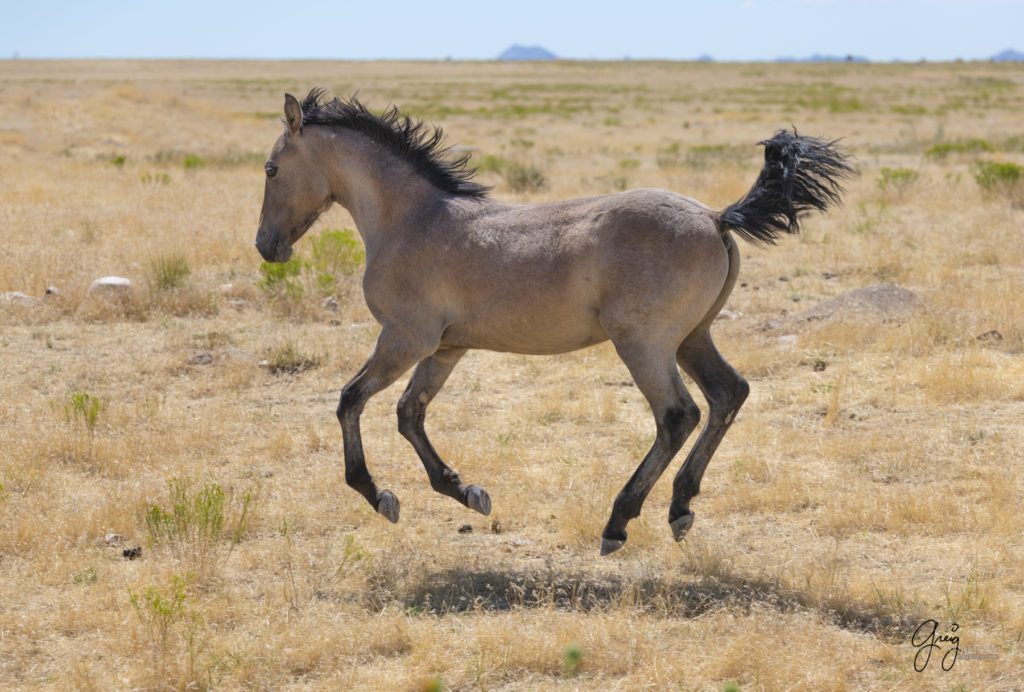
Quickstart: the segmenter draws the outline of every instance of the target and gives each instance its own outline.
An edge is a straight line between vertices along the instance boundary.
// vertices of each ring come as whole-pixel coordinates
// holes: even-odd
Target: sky
[[[783,57],[805,58],[815,54],[864,57],[875,61],[985,59],[1010,47],[1024,52],[1024,0],[519,0],[303,0],[296,2],[257,0],[0,0],[0,58],[195,58],[380,60],[385,59],[491,60],[512,44],[541,45],[561,58],[617,60],[621,58],[687,60],[705,56],[724,61],[772,60]]]

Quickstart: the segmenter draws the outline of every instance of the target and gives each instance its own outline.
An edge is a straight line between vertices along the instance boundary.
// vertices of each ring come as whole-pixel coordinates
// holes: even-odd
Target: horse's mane
[[[345,100],[338,98],[327,100],[325,89],[313,88],[301,104],[304,125],[322,125],[346,128],[366,136],[412,166],[417,172],[442,191],[461,196],[485,197],[490,188],[471,180],[476,170],[469,166],[469,154],[453,159],[445,157],[448,148],[444,145],[442,129],[400,113],[397,107],[392,105],[379,115],[371,112],[353,96]]]

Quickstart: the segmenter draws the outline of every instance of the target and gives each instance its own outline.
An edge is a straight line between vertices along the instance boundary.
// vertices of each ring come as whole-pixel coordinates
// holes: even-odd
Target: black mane
[[[313,88],[302,102],[303,125],[320,125],[342,127],[365,135],[411,165],[417,172],[442,191],[461,196],[485,197],[490,188],[472,180],[475,170],[469,166],[469,153],[453,160],[444,157],[448,149],[443,142],[443,130],[402,114],[392,105],[379,115],[372,113],[353,96],[346,100],[335,98],[329,101],[325,98],[325,89]]]

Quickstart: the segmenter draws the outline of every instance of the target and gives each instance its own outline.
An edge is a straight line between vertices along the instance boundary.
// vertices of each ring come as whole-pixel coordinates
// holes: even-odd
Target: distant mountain
[[[814,54],[807,58],[781,57],[776,60],[778,62],[869,62],[868,57],[849,55],[841,56]]]
[[[1007,49],[996,55],[992,56],[991,60],[997,62],[1024,62],[1024,53],[1011,49]]]
[[[498,61],[538,61],[557,60],[557,56],[544,48],[539,46],[529,46],[513,45],[501,53],[498,57]]]

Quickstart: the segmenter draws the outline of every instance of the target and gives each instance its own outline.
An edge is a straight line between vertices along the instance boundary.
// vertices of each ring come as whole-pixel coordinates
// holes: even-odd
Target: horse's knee
[[[678,450],[692,431],[700,421],[700,410],[692,400],[684,399],[665,411],[659,422],[660,431],[664,433],[669,444],[672,448]]]
[[[734,391],[734,405],[737,410],[745,401],[748,397],[750,392],[750,384],[741,376],[737,374],[737,382]]]
[[[416,401],[415,397],[410,397],[403,396],[400,400],[397,407],[398,430],[404,437],[409,438],[415,435],[421,430],[425,414],[424,407]]]
[[[347,417],[360,414],[365,403],[365,401],[359,386],[349,382],[343,389],[341,394],[336,412],[338,420],[343,423]]]
[[[736,415],[749,395],[750,391],[749,383],[741,376],[737,375],[737,378],[728,395],[723,402],[720,408],[723,421],[727,425],[731,424]]]

